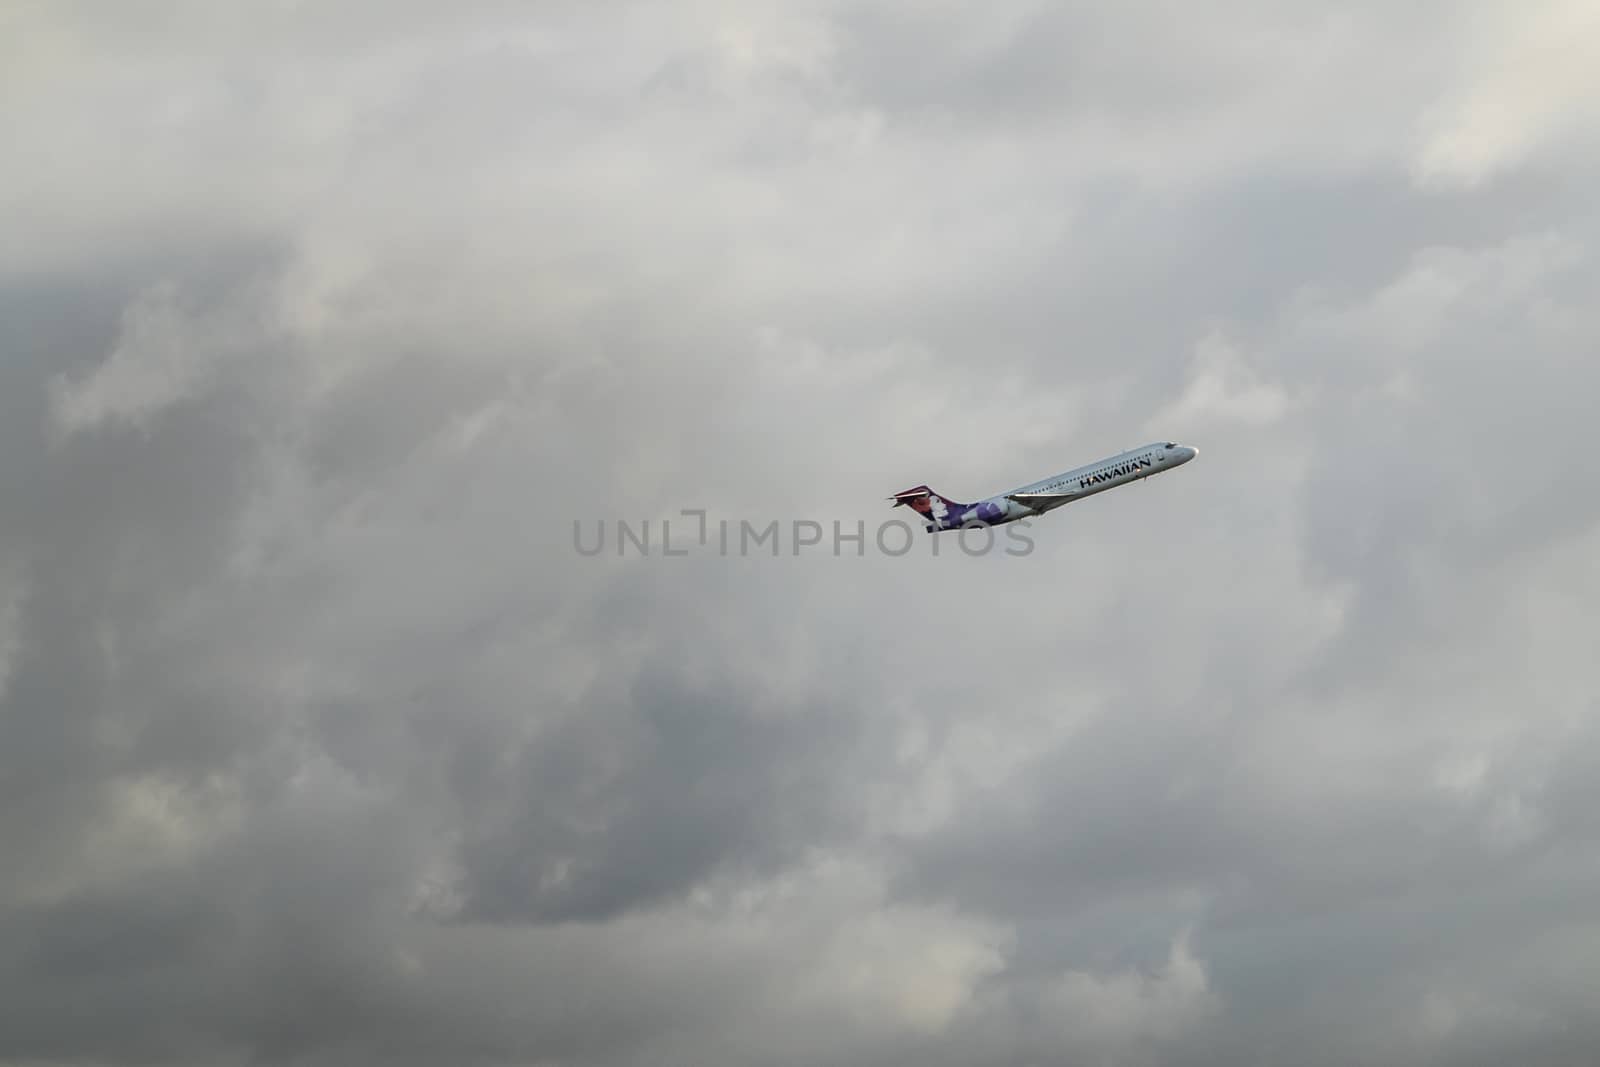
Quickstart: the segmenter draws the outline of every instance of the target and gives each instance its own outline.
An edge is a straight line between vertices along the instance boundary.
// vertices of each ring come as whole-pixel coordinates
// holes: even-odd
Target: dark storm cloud
[[[1586,1062],[1596,984],[1593,639],[1595,495],[1588,412],[1598,392],[1592,55],[1579,4],[1320,13],[1232,2],[1198,20],[1173,6],[750,4],[357,7],[225,17],[200,4],[32,8],[9,16],[4,109],[18,149],[0,182],[14,236],[0,256],[0,1063],[1120,1064]],[[1026,558],[874,553],[872,500],[918,480],[967,497],[1154,436],[1200,444],[1193,467],[1038,523]],[[780,558],[578,556],[571,520],[694,523],[679,508],[784,527]],[[791,520],[868,522],[867,553],[790,555]]]
[[[481,814],[473,822],[482,828],[463,847],[465,918],[602,918],[685,891],[704,880],[725,858],[766,868],[795,862],[797,847],[818,845],[837,833],[839,795],[855,724],[829,709],[801,709],[775,719],[763,699],[723,685],[707,691],[688,686],[666,665],[647,665],[634,679],[620,714],[598,699],[584,700],[584,715],[532,740],[524,757],[513,760],[504,798],[490,798],[488,808],[505,808],[505,815]]]

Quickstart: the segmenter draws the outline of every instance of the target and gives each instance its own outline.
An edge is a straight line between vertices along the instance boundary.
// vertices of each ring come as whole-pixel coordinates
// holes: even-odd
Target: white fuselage
[[[1129,450],[1027,485],[989,499],[1006,507],[1006,521],[1042,514],[1064,504],[1173,469],[1193,459],[1199,453],[1196,448],[1171,442],[1157,442]],[[1034,498],[1025,502],[1018,500],[1018,496]]]

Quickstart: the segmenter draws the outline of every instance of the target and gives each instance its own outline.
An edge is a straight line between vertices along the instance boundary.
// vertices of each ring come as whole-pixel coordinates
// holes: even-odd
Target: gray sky
[[[1592,458],[1600,383],[1600,19],[1587,1],[1388,5],[950,2],[412,3],[377,4],[11,3],[0,15],[0,209],[0,1064],[963,1065],[1580,1065],[1600,1046],[1599,474]],[[571,522],[677,516],[879,523],[888,493],[919,482],[970,500],[1145,440],[1198,444],[1193,466],[1047,517],[1027,557],[803,553],[769,557],[577,555]]]

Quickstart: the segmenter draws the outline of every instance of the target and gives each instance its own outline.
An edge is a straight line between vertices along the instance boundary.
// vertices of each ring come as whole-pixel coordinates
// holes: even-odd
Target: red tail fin
[[[947,513],[960,511],[966,507],[935,492],[928,485],[920,485],[893,495],[890,499],[895,501],[894,506],[908,505],[916,512],[937,522],[945,518]]]

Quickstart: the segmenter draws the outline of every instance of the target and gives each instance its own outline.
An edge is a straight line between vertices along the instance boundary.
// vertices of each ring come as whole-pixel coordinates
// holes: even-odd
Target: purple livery
[[[1168,441],[1155,443],[1119,453],[1106,459],[970,504],[958,503],[933,491],[928,485],[919,485],[891,496],[895,506],[908,505],[924,518],[927,531],[958,529],[974,525],[993,526],[1044,513],[1066,503],[1151,476],[1187,463],[1198,454],[1198,449]]]

